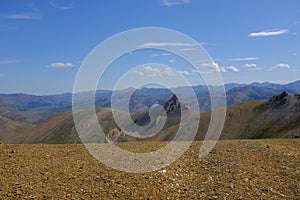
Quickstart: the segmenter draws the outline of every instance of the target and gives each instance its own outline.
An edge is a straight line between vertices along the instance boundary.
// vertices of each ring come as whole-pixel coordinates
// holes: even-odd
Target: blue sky
[[[203,45],[213,59],[220,72],[225,83],[230,82],[244,83],[269,81],[279,83],[285,83],[300,79],[300,0],[253,0],[249,1],[233,0],[224,1],[212,0],[151,0],[147,1],[135,0],[84,1],[80,0],[40,0],[32,1],[2,0],[0,4],[0,93],[15,93],[20,92],[34,94],[52,94],[72,91],[74,81],[77,72],[82,62],[92,49],[101,42],[115,34],[129,29],[143,27],[160,27],[172,29],[183,33],[191,37]],[[198,76],[191,70],[184,66],[184,62],[174,55],[169,55],[164,52],[148,50],[138,54],[133,58],[138,60],[145,59],[145,63],[152,62],[164,64],[175,68],[174,72],[186,76],[193,84],[197,84]],[[100,84],[100,88],[112,88],[118,76],[113,77],[131,64],[132,58],[118,60],[107,73],[105,80]],[[159,69],[155,66],[144,66],[137,72],[135,76],[168,76],[165,68]],[[128,84],[123,87],[132,86]]]

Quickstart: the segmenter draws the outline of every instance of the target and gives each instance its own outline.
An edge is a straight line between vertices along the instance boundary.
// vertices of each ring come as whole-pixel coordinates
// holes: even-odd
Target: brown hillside
[[[27,124],[13,120],[7,118],[0,115],[0,141],[4,142],[5,143],[23,143],[27,141],[35,131],[35,127],[29,124]]]

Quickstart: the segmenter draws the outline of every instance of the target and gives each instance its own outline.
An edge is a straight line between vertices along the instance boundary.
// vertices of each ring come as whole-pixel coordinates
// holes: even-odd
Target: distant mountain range
[[[49,118],[55,115],[72,109],[72,93],[66,93],[64,94],[39,96],[35,95],[21,94],[0,94],[0,114],[2,109],[6,112],[6,117],[21,122],[27,122],[36,125],[40,124]],[[227,105],[232,105],[251,100],[266,100],[270,98],[274,95],[285,91],[292,94],[300,94],[300,80],[298,81],[286,84],[263,83],[241,84],[231,83],[225,85]],[[116,92],[122,94],[134,92],[133,93],[129,106],[130,113],[137,113],[143,110],[148,109],[154,104],[161,104],[167,101],[174,93],[169,89],[161,88],[146,88],[136,89],[130,88],[125,90],[118,91]],[[210,97],[207,86],[204,85],[192,86],[198,98],[199,105],[201,111],[211,111],[211,106]],[[97,90],[95,97],[95,102],[98,106],[110,108],[111,104],[111,98],[113,91],[107,90]],[[176,93],[185,94],[187,87],[171,88]],[[16,117],[14,116],[16,112],[22,112],[23,117]],[[211,86],[215,89],[218,90],[221,86]],[[9,115],[7,108],[11,110]]]
[[[249,139],[272,138],[298,138],[300,134],[300,95],[296,94],[290,94],[283,92],[274,96],[268,100],[252,100],[233,105],[227,107],[227,112],[225,122],[220,139]],[[185,123],[188,123],[196,117],[200,115],[200,124],[195,139],[203,141],[211,119],[211,112],[201,112],[191,110],[180,103],[174,94],[169,100],[161,104],[167,113],[167,118],[162,130],[158,134],[144,138],[137,138],[127,132],[130,128],[130,124],[127,126],[126,131],[122,130],[117,126],[113,118],[111,108],[96,107],[96,110],[99,123],[106,135],[105,137],[100,137],[92,141],[103,142],[149,141],[168,141],[173,139],[179,127],[181,115],[180,108],[186,109],[182,117],[185,119]],[[39,125],[35,126],[12,119],[9,119],[8,116],[0,115],[0,141],[7,143],[80,143],[81,141],[77,133],[74,123],[73,116],[71,111],[67,111],[56,115],[48,119]],[[154,128],[157,121],[151,122],[148,109],[134,114],[131,117],[134,123],[140,126],[148,126],[147,131],[142,133],[135,133],[139,135],[147,136],[147,132]],[[125,120],[127,117],[123,111],[119,111],[118,115]],[[88,116],[86,123],[81,125],[89,127],[91,123]],[[84,111],[76,111],[80,113]]]
[[[293,134],[300,132],[300,119],[299,115],[300,109],[300,96],[295,94],[300,94],[300,81],[287,84],[260,83],[244,84],[235,84],[233,83],[225,85],[227,102],[228,107],[226,120],[223,132],[221,136],[222,139],[245,138],[286,137],[293,137]],[[0,94],[0,141],[11,143],[34,143],[38,142],[55,143],[79,143],[80,141],[75,128],[71,111],[72,107],[72,93],[65,93],[66,94],[40,96],[23,94]],[[150,138],[150,140],[169,140],[175,135],[171,135],[177,130],[180,119],[175,107],[179,105],[171,90],[159,88],[144,88],[136,90],[130,89],[117,91],[120,95],[134,92],[130,101],[130,112],[136,124],[143,125],[149,123],[149,119],[148,109],[154,104],[168,105],[168,109],[173,109],[172,113],[168,114],[166,125],[161,133],[155,136]],[[100,123],[107,135],[109,135],[113,141],[124,141],[137,140],[133,137],[131,137],[120,131],[113,119],[110,108],[111,104],[110,99],[113,91],[105,90],[100,90],[96,92],[95,101],[98,107],[97,113]],[[210,97],[207,87],[203,85],[193,87],[198,99],[201,113],[201,122],[196,139],[201,140],[203,138],[210,120]],[[185,86],[171,89],[177,93],[184,93],[187,89]],[[199,114],[199,112],[191,110],[190,114],[184,117],[188,118]],[[214,86],[216,90],[220,86]],[[107,140],[102,137],[102,141]]]

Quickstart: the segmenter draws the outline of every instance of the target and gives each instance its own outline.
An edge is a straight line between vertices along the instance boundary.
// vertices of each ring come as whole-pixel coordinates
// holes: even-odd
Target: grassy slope
[[[267,138],[271,137],[286,138],[300,130],[300,125],[296,122],[300,121],[300,114],[290,114],[291,120],[294,123],[289,123],[277,129],[274,129],[274,121],[265,121],[263,125],[256,121],[271,115],[273,111],[263,105],[269,101],[249,101],[228,107],[224,127],[220,139],[251,138]],[[2,124],[6,121],[7,128],[0,131],[2,134],[2,139],[5,131],[15,132],[15,134],[8,135],[6,139],[2,142],[13,142],[18,143],[23,138],[26,143],[37,143],[41,142],[46,143],[79,143],[80,141],[76,132],[71,111],[69,111],[50,118],[46,122],[35,128],[31,126],[13,121],[12,122],[6,119],[2,122]],[[160,133],[152,137],[145,139],[138,139],[139,140],[154,140],[167,141],[172,139],[178,128],[177,122],[180,118],[176,115],[171,115],[164,128]],[[110,108],[97,108],[97,115],[101,126],[105,133],[116,127]],[[198,140],[203,140],[209,124],[211,115],[208,111],[204,113],[201,113],[199,129],[195,139]],[[146,124],[148,119],[147,112],[142,112],[134,115],[133,120],[138,119],[137,123]],[[191,111],[183,118],[192,120],[199,112]],[[277,112],[278,118],[282,118],[286,113],[284,109]],[[128,140],[136,141],[137,139],[129,136],[127,136],[123,139]],[[14,137],[17,138],[14,142]],[[7,124],[12,123],[11,125],[7,125]],[[21,136],[27,136],[25,138]]]
[[[24,123],[9,119],[5,117],[0,116],[0,141],[4,142],[5,143],[22,143],[28,141],[28,137],[29,139],[35,130],[35,127],[29,124]]]

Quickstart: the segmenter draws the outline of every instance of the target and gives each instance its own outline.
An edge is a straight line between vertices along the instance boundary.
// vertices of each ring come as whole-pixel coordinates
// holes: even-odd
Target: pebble
[[[244,145],[244,141],[218,141],[214,153],[200,159],[197,154],[200,146],[200,142],[193,143],[190,149],[173,163],[157,171],[141,174],[119,172],[100,163],[91,156],[82,145],[4,145],[0,146],[0,199],[77,199],[166,199],[259,199],[275,199],[273,198],[293,199],[295,194],[299,193],[299,170],[294,167],[300,165],[299,155],[300,140],[255,140],[250,142],[263,149],[269,144],[270,157],[259,151],[252,151]],[[151,144],[160,145],[160,143],[128,143],[119,145],[130,145],[134,149],[141,149],[146,150],[151,148]],[[8,158],[9,153],[13,158]]]

